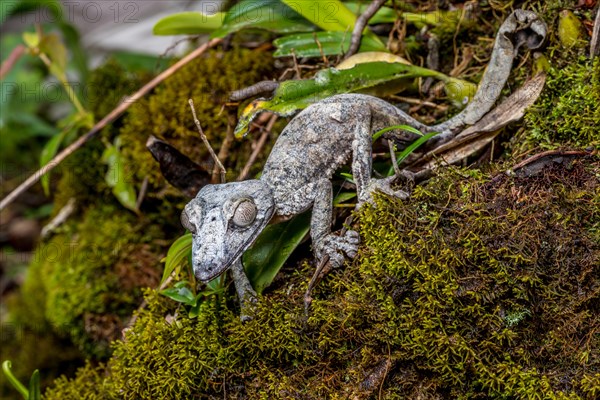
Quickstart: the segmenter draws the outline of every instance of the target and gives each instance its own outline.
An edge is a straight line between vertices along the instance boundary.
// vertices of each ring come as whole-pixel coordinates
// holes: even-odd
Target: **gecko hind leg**
[[[353,177],[357,188],[358,202],[358,207],[367,202],[372,202],[372,193],[376,191],[380,191],[389,195],[405,199],[409,196],[405,191],[391,189],[392,183],[396,180],[396,176],[380,179],[371,178],[372,168],[372,140],[371,111],[363,111],[359,119],[360,123],[356,126],[355,135],[352,144],[353,159],[352,164]]]

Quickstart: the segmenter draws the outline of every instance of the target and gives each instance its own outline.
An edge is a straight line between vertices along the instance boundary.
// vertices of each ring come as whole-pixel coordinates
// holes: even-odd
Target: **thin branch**
[[[248,87],[232,92],[229,99],[232,101],[241,101],[251,97],[257,95],[265,93],[273,92],[279,87],[280,83],[275,81],[270,81],[262,81]]]
[[[271,131],[274,125],[278,118],[278,116],[274,114],[271,117],[267,125],[263,130],[262,134],[248,160],[237,179],[237,181],[241,181],[245,179],[248,175],[252,166],[256,160],[259,154],[262,150]]]
[[[344,58],[345,60],[357,52],[360,46],[363,32],[368,23],[368,22],[383,5],[387,0],[374,0],[365,11],[358,17],[353,30],[351,39],[351,43],[349,49]]]
[[[44,175],[53,169],[65,159],[91,139],[105,127],[114,121],[119,117],[133,104],[152,90],[159,84],[172,75],[195,58],[199,56],[222,41],[219,37],[210,41],[197,49],[160,74],[144,86],[125,101],[121,103],[86,133],[70,145],[65,148],[50,161],[33,174],[14,190],[5,197],[0,203],[0,210],[3,209],[34,184]]]
[[[195,123],[201,138],[208,150],[215,163],[219,167],[220,173],[221,183],[226,183],[226,172],[225,168],[212,148],[204,133],[199,120],[198,120],[194,106],[193,100],[189,99],[188,101],[191,108],[194,120]]]
[[[0,80],[4,79],[4,78],[10,71],[14,65],[21,57],[26,51],[26,47],[22,45],[17,45],[11,52],[6,60],[2,64],[0,68]]]
[[[42,228],[41,235],[42,239],[46,238],[55,230],[67,220],[73,213],[76,209],[76,198],[70,198],[66,204],[51,221]]]

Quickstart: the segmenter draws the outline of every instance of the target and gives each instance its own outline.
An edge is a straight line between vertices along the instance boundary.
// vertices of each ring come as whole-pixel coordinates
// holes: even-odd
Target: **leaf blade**
[[[291,220],[279,224],[267,226],[263,231],[251,248],[246,251],[243,256],[243,262],[247,276],[255,290],[260,293],[269,285],[294,250],[301,242],[310,229],[310,213],[304,213],[295,217]]]
[[[192,233],[187,233],[176,240],[170,247],[165,258],[165,269],[164,269],[160,284],[162,285],[178,266],[188,262],[188,256],[191,252],[192,246]]]
[[[220,12],[210,15],[199,12],[188,11],[173,14],[159,20],[153,27],[153,34],[161,36],[168,35],[179,35],[183,34],[190,35],[210,33],[218,29],[223,25],[224,13]]]

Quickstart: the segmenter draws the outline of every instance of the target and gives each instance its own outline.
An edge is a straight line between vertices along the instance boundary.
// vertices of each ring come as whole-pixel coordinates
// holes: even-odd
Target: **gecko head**
[[[273,216],[275,207],[272,191],[266,183],[258,180],[247,181],[205,186],[198,192],[197,196],[186,205],[181,215],[181,221],[183,226],[192,232],[192,261],[194,272],[197,278],[204,282],[210,281],[225,271],[250,247],[257,237]]]

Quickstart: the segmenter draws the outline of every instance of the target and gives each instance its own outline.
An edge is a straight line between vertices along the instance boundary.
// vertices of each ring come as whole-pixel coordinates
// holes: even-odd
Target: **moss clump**
[[[46,397],[61,399],[100,400],[118,399],[120,397],[112,397],[107,395],[108,385],[111,382],[105,380],[105,369],[102,364],[95,366],[88,362],[78,370],[73,379],[70,382],[64,375],[56,379],[54,388],[48,391],[45,396]]]
[[[20,323],[37,327],[45,326],[68,336],[87,353],[106,357],[110,341],[118,338],[132,311],[140,301],[141,293],[140,288],[156,285],[159,278],[161,251],[152,241],[163,237],[163,233],[156,227],[113,205],[88,208],[80,223],[70,223],[64,226],[61,232],[39,247],[36,252],[20,294],[19,307],[13,307],[13,318]]]
[[[525,126],[513,139],[513,154],[519,154],[536,148],[551,149],[566,145],[580,148],[590,146],[600,147],[600,134],[597,128],[600,124],[600,64],[600,60],[591,61],[584,57],[579,59],[577,63],[572,63],[561,69],[550,69],[546,86],[537,102],[525,114]]]
[[[204,304],[200,317],[192,319],[172,301],[148,291],[149,307],[142,311],[123,342],[116,342],[104,385],[89,392],[107,398],[199,398],[227,396],[231,398],[451,398],[594,398],[600,391],[600,269],[600,160],[591,156],[544,168],[541,174],[527,177],[491,176],[454,170],[444,171],[405,202],[379,196],[376,207],[366,207],[360,214],[362,245],[359,257],[348,267],[327,277],[319,288],[307,319],[301,299],[311,268],[306,266],[288,278],[289,283],[266,294],[259,302],[252,322],[241,324],[233,307],[217,298]],[[45,394],[47,399],[65,399],[68,392],[84,395],[89,382],[61,380]]]

